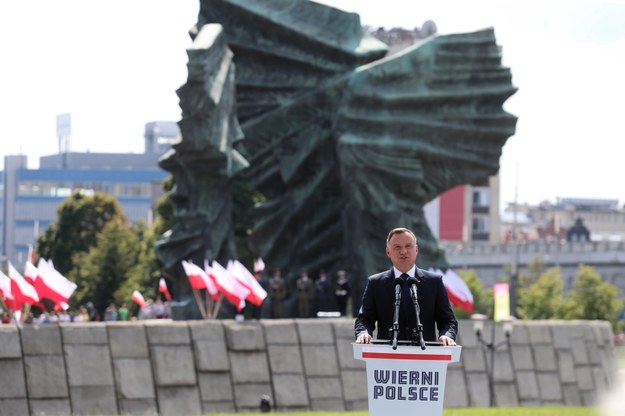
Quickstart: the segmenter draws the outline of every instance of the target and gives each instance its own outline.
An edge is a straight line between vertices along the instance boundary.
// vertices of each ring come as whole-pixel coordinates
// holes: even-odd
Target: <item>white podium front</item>
[[[449,363],[457,362],[460,357],[461,347],[431,346],[423,350],[419,346],[405,345],[399,345],[395,351],[391,345],[375,344],[353,344],[354,359],[366,361],[368,392],[369,416],[403,415],[436,416],[442,415],[447,367]]]

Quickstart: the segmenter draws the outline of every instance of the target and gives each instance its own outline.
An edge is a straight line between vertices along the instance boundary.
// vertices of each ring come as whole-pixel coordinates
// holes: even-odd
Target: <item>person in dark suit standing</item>
[[[347,307],[348,299],[350,295],[350,288],[349,281],[344,270],[339,270],[337,273],[337,280],[335,286],[335,296],[338,308],[341,316],[346,316],[347,312]]]
[[[377,338],[382,339],[392,339],[391,332],[395,308],[395,278],[400,277],[404,279],[415,276],[418,281],[418,303],[420,310],[420,320],[423,327],[423,337],[425,341],[438,341],[447,346],[454,346],[458,328],[458,324],[450,304],[441,276],[416,267],[416,259],[418,252],[417,238],[412,231],[406,228],[395,228],[388,233],[387,240],[386,253],[394,266],[390,270],[370,276],[363,295],[360,310],[355,322],[356,343],[361,344],[370,343],[377,323]],[[415,308],[409,293],[408,284],[403,285],[398,321],[399,325],[399,340],[413,340],[412,331],[416,326],[416,317]]]

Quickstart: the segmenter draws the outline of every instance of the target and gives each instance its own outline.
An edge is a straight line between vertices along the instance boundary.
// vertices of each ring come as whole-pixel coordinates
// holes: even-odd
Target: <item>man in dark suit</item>
[[[416,237],[413,232],[405,228],[397,228],[390,231],[387,238],[386,253],[393,265],[393,269],[370,276],[363,295],[361,307],[355,323],[356,344],[370,343],[377,323],[377,338],[390,340],[395,308],[395,287],[394,282],[396,278],[407,279],[414,276],[418,281],[418,303],[420,310],[420,320],[423,327],[423,337],[425,341],[438,341],[445,345],[454,346],[458,328],[458,324],[450,305],[441,276],[415,267],[418,248]],[[409,285],[405,282],[402,293],[398,319],[399,327],[398,340],[413,340],[413,328],[417,327],[415,308],[409,292]],[[438,339],[435,333],[438,329]]]

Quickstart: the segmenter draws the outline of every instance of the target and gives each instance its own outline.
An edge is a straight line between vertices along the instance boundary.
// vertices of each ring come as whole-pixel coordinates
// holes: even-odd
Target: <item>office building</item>
[[[119,202],[129,221],[136,223],[142,221],[151,224],[154,206],[162,195],[162,182],[169,174],[158,166],[158,159],[179,137],[178,125],[173,122],[152,122],[146,124],[144,154],[104,153],[82,153],[66,151],[53,155],[41,157],[38,169],[27,169],[27,156],[21,155],[5,156],[4,171],[0,172],[0,257],[3,268],[8,260],[21,269],[27,258],[29,246],[34,246],[38,237],[51,224],[57,220],[57,209],[63,200],[78,190],[88,195],[98,192],[114,196]]]
[[[490,177],[484,186],[459,185],[443,193],[424,206],[424,213],[428,224],[434,236],[442,243],[454,243],[481,242],[495,244],[500,242],[499,188],[499,175]]]

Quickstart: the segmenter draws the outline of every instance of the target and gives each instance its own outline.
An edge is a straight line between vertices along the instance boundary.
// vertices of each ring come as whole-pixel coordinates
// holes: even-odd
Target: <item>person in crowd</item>
[[[314,296],[316,301],[317,311],[322,312],[333,311],[332,292],[332,288],[330,280],[327,277],[325,270],[321,270],[318,278],[315,282],[315,287]]]
[[[282,279],[280,270],[276,269],[272,277],[269,281],[269,297],[271,304],[271,318],[283,318],[283,303],[286,296],[286,282]]]
[[[395,279],[400,278],[403,282],[401,294],[401,302],[398,320],[399,325],[398,340],[414,341],[412,329],[417,327],[415,308],[410,295],[410,285],[405,281],[414,276],[418,282],[418,303],[420,311],[420,321],[423,326],[423,337],[425,341],[438,341],[447,346],[456,345],[455,341],[458,329],[458,324],[450,304],[441,276],[416,267],[418,248],[417,238],[413,232],[406,228],[395,228],[388,233],[386,244],[386,254],[394,266],[389,270],[370,276],[364,291],[360,309],[355,322],[356,343],[363,344],[372,342],[373,333],[377,328],[377,338],[390,340],[395,308]],[[438,329],[438,338],[435,334]]]
[[[66,310],[61,310],[58,314],[58,322],[61,323],[70,323],[71,321],[71,317],[68,311]]]
[[[86,307],[84,306],[80,306],[78,312],[74,318],[74,322],[88,322],[90,319],[89,313]]]
[[[11,318],[8,312],[3,312],[2,315],[1,320],[0,322],[3,324],[8,324],[11,322]]]
[[[48,324],[52,323],[51,317],[50,316],[50,312],[46,311],[43,311],[36,320],[36,323],[41,324]]]
[[[166,314],[166,310],[162,300],[160,297],[157,297],[154,302],[152,306],[152,312],[155,318],[158,319],[163,319],[167,317]]]
[[[147,299],[145,303],[145,306],[140,309],[139,312],[139,319],[154,319],[155,317],[154,315],[152,305],[153,307],[153,300],[151,299]]]
[[[115,304],[114,303],[110,303],[110,305],[105,309],[104,316],[104,321],[116,321],[118,317],[117,308]]]
[[[347,305],[350,294],[350,287],[345,270],[339,270],[337,273],[337,277],[335,285],[335,297],[338,310],[341,316],[346,316],[347,312]]]
[[[297,293],[298,309],[298,316],[303,318],[307,318],[311,316],[311,305],[313,297],[314,286],[306,271],[302,271],[299,278],[296,282]]]
[[[125,302],[123,302],[118,310],[118,316],[119,320],[123,321],[127,321],[128,319],[129,311]]]
[[[98,321],[99,319],[99,315],[93,303],[94,302],[89,301],[85,306],[86,309],[89,317],[88,321]]]

